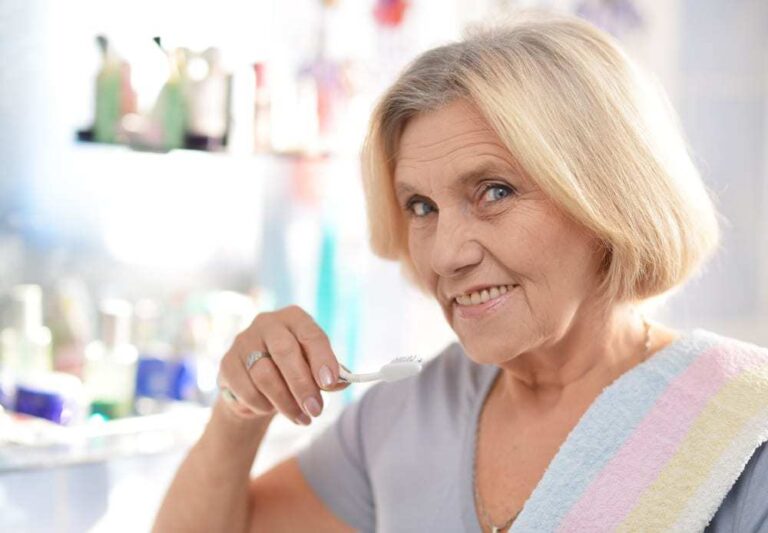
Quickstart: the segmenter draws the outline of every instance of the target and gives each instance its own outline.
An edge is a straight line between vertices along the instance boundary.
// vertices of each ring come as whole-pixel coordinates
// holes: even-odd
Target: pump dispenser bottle
[[[11,294],[9,321],[9,326],[0,333],[0,359],[4,370],[21,377],[48,372],[52,371],[51,348],[51,334],[49,329],[43,326],[42,291],[38,285],[18,285],[12,289]]]
[[[100,324],[101,332],[100,339],[89,344],[86,349],[85,383],[91,405],[91,413],[99,415],[106,419],[119,418],[131,414],[135,388],[138,353],[136,347],[130,343],[131,319],[132,308],[130,304],[123,300],[107,300],[100,308]]]

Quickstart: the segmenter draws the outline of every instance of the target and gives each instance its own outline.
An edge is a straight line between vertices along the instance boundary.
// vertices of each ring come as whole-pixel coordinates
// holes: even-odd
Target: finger
[[[294,335],[279,321],[275,321],[274,325],[263,332],[264,342],[272,358],[272,362],[276,365],[296,402],[306,414],[315,417],[319,416],[322,411],[323,401],[301,347]],[[256,363],[254,368],[260,365],[263,360]]]
[[[263,358],[256,363],[250,370],[250,378],[261,392],[278,411],[289,419],[299,424],[308,425],[311,421],[308,415],[304,413],[297,403],[277,367],[271,358]]]
[[[321,388],[327,390],[340,390],[337,386],[339,371],[338,361],[332,349],[329,339],[325,333],[311,316],[298,306],[286,308],[287,325],[301,346],[316,383]]]
[[[234,412],[240,418],[252,419],[261,416],[265,416],[256,413],[246,406],[240,403],[234,394],[226,387],[222,387],[220,391],[220,396],[221,400],[229,410]]]
[[[249,378],[244,385],[233,385],[225,378],[219,376],[219,380],[220,395],[229,409],[241,416],[248,418],[252,418],[260,416],[268,416],[272,414],[276,411],[267,398],[257,391],[249,393],[254,387]]]
[[[276,409],[270,402],[254,385],[241,360],[237,340],[230,351],[225,355],[220,364],[219,381],[220,387],[226,387],[236,397],[237,412],[242,412],[243,407],[255,414],[270,414]],[[234,408],[233,402],[228,402],[229,406]]]

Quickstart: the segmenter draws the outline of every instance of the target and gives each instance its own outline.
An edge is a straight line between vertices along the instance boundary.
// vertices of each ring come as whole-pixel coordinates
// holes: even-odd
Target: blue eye
[[[437,210],[434,205],[422,196],[411,196],[405,204],[405,209],[411,217],[422,218]]]
[[[423,217],[428,215],[434,210],[433,206],[423,200],[416,198],[414,198],[408,201],[406,208],[413,216],[418,217]]]
[[[512,188],[508,186],[497,184],[487,186],[483,192],[483,200],[490,202],[494,202],[510,196],[513,192]]]

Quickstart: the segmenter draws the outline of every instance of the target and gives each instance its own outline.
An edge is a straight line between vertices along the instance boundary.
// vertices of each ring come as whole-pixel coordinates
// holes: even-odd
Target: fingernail
[[[295,422],[298,424],[306,426],[306,425],[310,425],[311,421],[311,420],[307,415],[302,413],[296,418]]]
[[[304,401],[303,406],[305,411],[309,414],[315,417],[319,416],[321,412],[321,407],[318,401],[313,397],[309,397]]]
[[[319,371],[319,377],[321,386],[328,387],[332,385],[333,381],[333,376],[331,371],[328,366],[322,366]]]

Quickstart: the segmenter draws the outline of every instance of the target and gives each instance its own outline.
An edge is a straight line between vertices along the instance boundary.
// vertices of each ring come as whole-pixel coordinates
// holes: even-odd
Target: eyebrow
[[[508,164],[501,164],[489,161],[479,165],[462,173],[456,181],[456,185],[460,188],[465,187],[469,184],[489,175],[507,173],[515,173],[515,169]],[[395,185],[395,191],[396,197],[409,196],[418,192],[414,186],[398,180]]]

